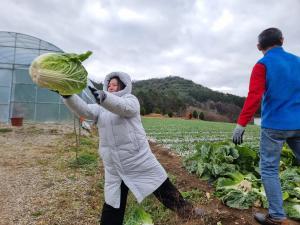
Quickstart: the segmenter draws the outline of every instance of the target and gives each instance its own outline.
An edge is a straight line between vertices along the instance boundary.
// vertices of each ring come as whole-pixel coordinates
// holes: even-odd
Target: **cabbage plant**
[[[81,92],[85,88],[87,84],[87,76],[88,74],[82,63],[85,60],[93,53],[89,51],[83,54],[53,53],[49,53],[43,54],[36,58],[31,64],[29,71],[32,79],[35,83],[41,87],[49,89],[58,92],[62,95],[70,95]]]
[[[125,223],[125,225],[154,225],[154,224],[150,215],[140,206],[138,206],[132,211],[130,213]]]

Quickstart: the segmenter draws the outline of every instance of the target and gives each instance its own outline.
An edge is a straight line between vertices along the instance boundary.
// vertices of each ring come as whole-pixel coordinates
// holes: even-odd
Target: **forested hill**
[[[173,116],[185,116],[190,112],[196,111],[199,115],[201,111],[204,116],[204,120],[220,121],[235,122],[243,105],[245,98],[212,90],[199,84],[197,84],[192,81],[176,76],[170,76],[168,77],[137,81],[133,82],[133,94],[137,96],[141,105],[141,113],[144,114],[156,113],[167,114],[173,114]],[[95,85],[99,88],[102,88],[102,85]]]
[[[160,113],[165,114],[172,112],[180,116],[185,116],[190,111],[197,111],[198,113],[203,112],[207,120],[235,122],[236,119],[243,105],[245,98],[212,90],[199,84],[197,84],[190,80],[175,76],[170,76],[165,78],[144,80],[134,82],[133,87],[133,93],[139,98],[141,105],[141,110],[146,114],[153,113]]]

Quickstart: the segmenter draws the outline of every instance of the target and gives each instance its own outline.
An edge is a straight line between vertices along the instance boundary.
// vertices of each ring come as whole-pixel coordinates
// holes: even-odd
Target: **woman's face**
[[[119,87],[118,80],[116,79],[111,79],[108,85],[108,92],[117,92],[119,91]]]

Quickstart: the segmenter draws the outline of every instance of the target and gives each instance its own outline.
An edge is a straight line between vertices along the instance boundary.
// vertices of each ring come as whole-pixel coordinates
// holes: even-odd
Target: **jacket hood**
[[[122,72],[114,72],[107,74],[104,81],[103,88],[104,91],[108,91],[108,86],[109,82],[112,77],[119,77],[120,80],[124,83],[125,87],[124,89],[117,92],[115,92],[111,93],[118,96],[122,96],[126,94],[131,94],[132,90],[132,84],[130,76],[126,73]]]

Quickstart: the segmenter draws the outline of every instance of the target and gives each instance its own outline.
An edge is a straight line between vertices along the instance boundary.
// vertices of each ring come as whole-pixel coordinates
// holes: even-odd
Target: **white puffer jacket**
[[[132,86],[131,80],[128,74],[120,72],[114,72],[107,75],[104,82],[103,90],[107,91],[109,80],[113,77],[117,76],[126,86],[123,90],[113,93],[106,92],[107,96],[101,106],[97,104],[86,104],[79,96],[75,95],[63,100],[69,109],[79,116],[95,121],[99,129],[100,144],[99,149],[99,153],[103,161],[105,170],[105,202],[115,208],[120,208],[120,187],[122,180],[135,196],[139,203],[147,196],[156,190],[167,178],[167,174],[161,165],[152,153],[147,140],[145,131],[142,125],[140,115],[140,106],[137,98],[131,94]]]

